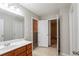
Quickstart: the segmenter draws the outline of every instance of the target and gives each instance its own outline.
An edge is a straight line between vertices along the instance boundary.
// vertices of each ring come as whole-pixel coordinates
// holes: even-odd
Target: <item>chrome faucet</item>
[[[8,46],[10,45],[10,43],[6,43],[3,45]]]

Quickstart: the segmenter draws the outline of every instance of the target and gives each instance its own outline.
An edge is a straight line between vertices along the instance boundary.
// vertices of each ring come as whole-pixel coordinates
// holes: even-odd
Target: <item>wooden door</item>
[[[55,20],[51,20],[51,43],[52,47],[56,48],[57,46],[57,21]]]
[[[37,20],[33,20],[33,49],[37,47],[38,45],[38,21]]]

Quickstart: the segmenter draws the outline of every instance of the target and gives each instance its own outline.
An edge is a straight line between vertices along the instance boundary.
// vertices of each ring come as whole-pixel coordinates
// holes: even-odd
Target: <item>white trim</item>
[[[33,50],[33,19],[34,17],[31,18],[32,22],[32,52]],[[33,53],[32,54],[33,56]]]
[[[38,20],[38,18],[32,17],[32,21],[34,18],[34,20]]]
[[[48,20],[58,19],[57,18],[56,16],[56,18],[53,18],[51,19],[52,18],[48,19]]]
[[[72,6],[70,7],[69,16],[69,29],[70,35],[69,33],[70,39],[70,53],[72,56],[72,41],[73,37],[72,39],[73,34],[72,31],[73,33],[73,29],[72,25],[73,27],[72,23],[73,24],[72,20],[73,22],[72,16],[73,18],[72,13]]]
[[[47,46],[51,46],[51,23],[49,19],[48,22],[48,43],[49,45]]]
[[[59,42],[58,43],[59,39],[59,31],[58,26],[59,22],[58,21],[58,16],[56,20],[57,20],[57,54],[58,56],[58,52],[59,48],[58,50],[59,44],[58,46]]]

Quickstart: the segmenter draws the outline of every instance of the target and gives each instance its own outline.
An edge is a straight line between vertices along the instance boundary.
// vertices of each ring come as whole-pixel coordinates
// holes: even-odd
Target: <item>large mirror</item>
[[[24,18],[22,17],[20,17],[6,13],[3,11],[4,12],[0,12],[0,41],[6,41],[16,39],[24,38]]]

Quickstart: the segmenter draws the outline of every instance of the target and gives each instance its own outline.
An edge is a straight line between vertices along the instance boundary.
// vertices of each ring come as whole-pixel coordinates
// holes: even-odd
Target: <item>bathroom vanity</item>
[[[0,49],[0,56],[32,56],[32,43],[28,41],[23,42],[25,41],[22,42],[21,40],[18,45],[18,43],[13,43],[6,47],[2,49]]]
[[[32,42],[31,41],[27,41],[27,38],[25,41],[24,36],[24,29],[25,31],[24,26],[24,15],[23,14],[19,14],[15,12],[13,12],[12,13],[12,9],[8,9],[12,6],[7,5],[10,7],[5,9],[6,8],[0,8],[0,56],[32,56]],[[15,11],[17,8],[15,8],[17,5],[16,6],[14,5],[15,10],[13,9]],[[18,10],[20,10],[19,8]],[[21,13],[20,11],[19,13]],[[12,5],[13,7],[13,4]]]

